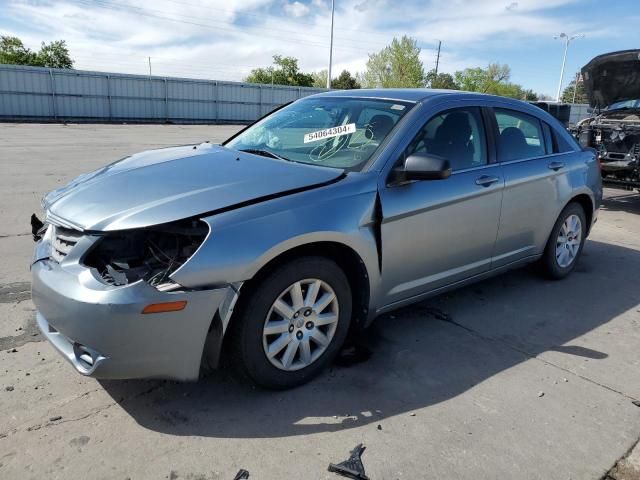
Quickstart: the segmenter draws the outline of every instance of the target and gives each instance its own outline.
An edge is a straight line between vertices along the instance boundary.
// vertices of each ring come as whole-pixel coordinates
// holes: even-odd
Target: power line
[[[230,13],[239,13],[235,11],[223,9],[190,3],[177,0],[160,0],[166,2],[203,9],[209,11],[216,11]],[[377,32],[372,30],[348,28],[340,30],[343,32],[365,33],[368,35],[374,35],[389,38],[388,34]],[[244,17],[249,17],[263,20],[265,16],[261,14],[254,14],[246,12],[242,12],[237,15]],[[295,23],[313,26],[318,26],[318,24],[314,22],[305,21],[297,18]]]
[[[124,53],[101,53],[99,55],[100,60],[104,57],[115,59],[120,63],[127,58],[136,58],[139,56],[136,52]],[[239,67],[256,68],[264,67],[264,65],[229,64],[216,61],[213,65],[216,67],[223,66],[231,67],[235,69]],[[156,64],[165,64],[179,62],[185,62],[183,59],[174,57],[154,57],[155,58],[160,58],[160,61],[156,60],[153,62]],[[83,58],[93,60],[97,59],[95,55],[87,56],[73,54],[74,58]],[[198,65],[210,65],[208,64],[204,64],[200,61],[198,61]]]
[[[199,68],[176,64],[154,61],[154,64],[156,76],[165,76],[158,70],[168,70],[172,72],[178,72],[187,75],[202,75],[210,77],[211,73],[234,74],[239,74],[243,73],[241,69],[208,67]],[[131,69],[130,67],[135,67],[141,74],[149,71],[147,61],[141,57],[139,62],[130,61],[112,62],[106,62],[100,61],[94,58],[90,60],[79,60],[82,66],[80,69],[103,71],[110,69],[105,71],[117,72],[124,68]]]
[[[146,9],[129,5],[106,0],[96,0],[92,1],[84,0],[69,0],[70,2],[85,6],[92,6],[115,11],[122,11],[136,15],[151,18],[196,26],[207,29],[218,31],[224,31],[232,33],[236,35],[247,35],[256,36],[261,38],[268,37],[276,39],[289,41],[293,40],[297,43],[326,48],[328,46],[324,43],[305,40],[305,38],[312,37],[320,37],[320,35],[310,34],[296,31],[286,30],[279,30],[279,32],[300,35],[304,35],[304,38],[296,38],[289,36],[286,37],[272,34],[264,31],[257,32],[250,30],[245,30],[241,31],[230,28],[225,28],[233,25],[227,23],[212,21],[208,24],[160,15],[160,13],[172,15],[187,18],[199,18],[196,17],[152,9]],[[370,51],[370,49],[359,47],[344,45],[344,40],[342,45],[335,48],[343,50]],[[210,25],[213,24],[224,25],[221,27]],[[158,14],[150,13],[151,12],[158,12]]]

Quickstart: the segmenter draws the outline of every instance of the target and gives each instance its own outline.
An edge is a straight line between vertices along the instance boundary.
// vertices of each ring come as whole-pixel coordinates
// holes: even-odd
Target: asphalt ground
[[[356,444],[366,444],[363,460],[370,479],[599,479],[608,474],[617,480],[640,478],[640,450],[632,450],[640,435],[640,381],[640,194],[607,188],[600,216],[575,272],[563,282],[542,280],[531,267],[515,271],[377,318],[363,342],[369,353],[351,365],[336,365],[310,384],[292,391],[272,392],[245,387],[222,370],[196,384],[155,381],[99,381],[78,375],[37,332],[29,289],[29,266],[33,245],[29,232],[29,215],[38,211],[41,195],[78,175],[140,150],[178,144],[223,140],[239,127],[229,126],[0,124],[0,478],[7,479],[233,479],[240,467],[249,471],[252,479],[334,479],[326,466],[346,459]]]

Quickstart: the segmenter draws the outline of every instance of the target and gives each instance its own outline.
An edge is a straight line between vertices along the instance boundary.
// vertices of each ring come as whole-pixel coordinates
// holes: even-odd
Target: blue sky
[[[240,81],[254,67],[268,65],[273,54],[291,55],[298,58],[302,68],[308,71],[324,69],[327,65],[330,0],[57,0],[0,0],[0,35],[19,35],[33,49],[41,42],[66,38],[77,68],[134,73],[148,73],[148,56],[155,74]],[[346,68],[354,72],[364,70],[368,53],[380,50],[395,36],[406,34],[416,38],[422,48],[422,58],[427,70],[434,66],[437,41],[442,40],[441,71],[448,72],[498,62],[510,65],[513,81],[544,94],[555,95],[564,45],[552,37],[562,32],[586,35],[570,45],[564,84],[593,56],[610,51],[640,47],[640,6],[637,0],[603,1],[593,0],[336,0],[334,72]]]

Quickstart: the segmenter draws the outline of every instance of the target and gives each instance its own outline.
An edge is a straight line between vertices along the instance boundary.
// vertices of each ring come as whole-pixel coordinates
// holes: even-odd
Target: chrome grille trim
[[[72,249],[84,235],[83,233],[77,230],[67,228],[58,226],[53,226],[54,229],[53,234],[53,239],[51,245],[51,258],[58,263],[62,262]]]

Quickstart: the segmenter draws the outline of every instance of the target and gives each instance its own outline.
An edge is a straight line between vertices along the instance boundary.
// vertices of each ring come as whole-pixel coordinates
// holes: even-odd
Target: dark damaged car
[[[582,68],[582,76],[590,104],[596,114],[578,123],[575,132],[582,147],[592,147],[597,150],[604,182],[628,188],[640,188],[640,50],[626,50],[597,56]]]

